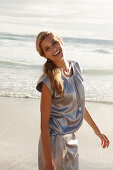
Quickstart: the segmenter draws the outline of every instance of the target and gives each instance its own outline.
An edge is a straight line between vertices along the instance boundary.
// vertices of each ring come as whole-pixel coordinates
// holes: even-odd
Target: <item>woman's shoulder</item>
[[[42,89],[42,85],[44,82],[50,91],[53,96],[53,90],[52,92],[50,80],[46,74],[44,72],[39,78],[38,82],[37,83],[36,88],[40,93]]]
[[[73,74],[73,78],[76,79],[76,83],[78,84],[82,82],[83,84],[84,80],[82,73],[81,68],[78,62],[76,61],[70,61],[72,62]]]
[[[82,74],[81,67],[77,61],[71,60],[70,61],[72,65],[74,70],[80,72],[78,73]]]

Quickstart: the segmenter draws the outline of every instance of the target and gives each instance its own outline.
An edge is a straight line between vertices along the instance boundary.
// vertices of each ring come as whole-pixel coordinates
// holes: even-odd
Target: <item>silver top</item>
[[[82,123],[84,114],[85,102],[84,82],[83,80],[81,71],[78,63],[73,61],[70,61],[73,71],[73,75],[70,77],[65,77],[63,74],[62,77],[64,85],[64,97],[61,97],[52,90],[49,78],[44,74],[41,76],[37,84],[36,89],[40,92],[41,92],[42,82],[44,82],[50,90],[52,97],[51,112],[49,125],[50,129],[50,134],[54,135],[57,134],[62,135],[72,133],[78,130],[80,127]]]

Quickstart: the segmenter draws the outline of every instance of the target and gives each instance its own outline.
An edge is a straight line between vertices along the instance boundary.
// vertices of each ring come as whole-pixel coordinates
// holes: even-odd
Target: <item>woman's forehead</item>
[[[56,40],[56,38],[50,34],[51,35],[46,36],[44,40],[42,40],[41,45],[42,46],[44,46],[48,44],[54,42],[52,41]]]

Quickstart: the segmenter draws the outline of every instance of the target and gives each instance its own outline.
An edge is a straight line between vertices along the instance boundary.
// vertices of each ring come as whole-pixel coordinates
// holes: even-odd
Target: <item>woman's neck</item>
[[[72,69],[71,65],[69,61],[65,59],[62,60],[61,59],[58,63],[54,63],[56,64],[58,68],[60,68],[63,75],[68,77],[72,75]]]
[[[70,64],[68,60],[64,59],[61,60],[55,63],[57,66],[59,68],[64,71],[68,72],[69,70],[69,68]]]

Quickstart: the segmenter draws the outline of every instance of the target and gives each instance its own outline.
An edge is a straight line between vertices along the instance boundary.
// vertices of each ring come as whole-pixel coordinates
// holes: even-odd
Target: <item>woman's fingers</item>
[[[107,149],[108,147],[110,143],[110,142],[107,137],[103,134],[104,137],[106,141]]]
[[[102,148],[108,147],[106,148],[108,148],[110,142],[109,141],[107,137],[103,134],[100,135],[101,143]]]
[[[101,139],[101,146],[103,146],[103,139]]]

